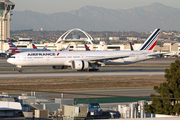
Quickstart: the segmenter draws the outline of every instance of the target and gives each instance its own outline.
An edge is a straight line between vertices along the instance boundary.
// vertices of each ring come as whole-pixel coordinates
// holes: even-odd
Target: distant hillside
[[[180,31],[180,9],[178,9],[167,6],[158,3],[154,3],[148,6],[138,7],[126,10],[119,9],[119,10],[108,9],[100,7],[88,6],[83,7],[78,10],[76,10],[68,12],[63,12],[51,14],[48,14],[50,15],[29,11],[22,11],[24,12],[15,11],[11,12],[13,13],[11,24],[11,30],[21,30],[34,29],[36,30],[42,28],[45,30],[66,30],[74,28],[80,28],[87,31],[123,31],[121,30],[130,31],[148,31],[153,30],[158,27],[164,30],[176,30]]]

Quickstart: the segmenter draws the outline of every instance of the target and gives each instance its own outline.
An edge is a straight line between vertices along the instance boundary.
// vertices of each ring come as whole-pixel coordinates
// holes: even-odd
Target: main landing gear
[[[94,64],[91,64],[91,67],[93,68],[89,69],[89,72],[99,72],[100,70],[96,67],[99,67]]]
[[[79,72],[89,72],[87,71],[92,72],[99,72],[100,70],[96,68],[92,68],[92,69],[87,70],[89,69],[81,70],[76,70]]]

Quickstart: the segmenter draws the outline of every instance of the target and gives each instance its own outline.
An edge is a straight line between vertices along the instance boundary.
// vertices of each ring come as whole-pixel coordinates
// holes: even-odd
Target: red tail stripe
[[[154,43],[148,50],[152,50],[155,46],[157,42],[157,39]]]
[[[10,48],[10,50],[15,50],[15,48]]]

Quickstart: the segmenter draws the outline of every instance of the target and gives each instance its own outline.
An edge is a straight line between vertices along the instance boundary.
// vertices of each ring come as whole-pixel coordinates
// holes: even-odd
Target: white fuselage
[[[96,61],[103,61],[101,60],[105,59],[105,65],[110,65],[127,64],[137,62],[148,59],[152,58],[151,57],[147,57],[148,51],[43,51],[39,52],[25,52],[16,54],[11,57],[13,58],[10,58],[6,61],[17,66],[40,66],[51,65],[49,66],[60,65],[71,66],[71,62],[69,61],[77,60]],[[117,59],[111,60],[106,58],[114,58],[118,56],[119,57],[128,56],[128,57]]]

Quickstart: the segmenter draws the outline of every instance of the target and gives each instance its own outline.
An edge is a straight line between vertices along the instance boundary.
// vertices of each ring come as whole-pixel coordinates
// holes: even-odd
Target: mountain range
[[[151,31],[155,29],[156,28],[160,28],[164,30],[175,30],[180,31],[180,9],[175,8],[163,5],[163,4],[158,3],[154,3],[148,6],[138,7],[137,7],[125,10],[121,9],[108,9],[100,7],[91,6],[87,6],[80,8],[80,9],[68,12],[62,12],[50,14],[46,14],[30,11],[29,10],[23,11],[12,11],[13,15],[10,17],[12,18],[11,25],[11,30],[26,30],[31,29],[38,30],[43,27],[43,30],[51,31],[58,30],[68,30],[74,28],[79,28],[87,31],[136,31],[140,32],[144,31]]]

